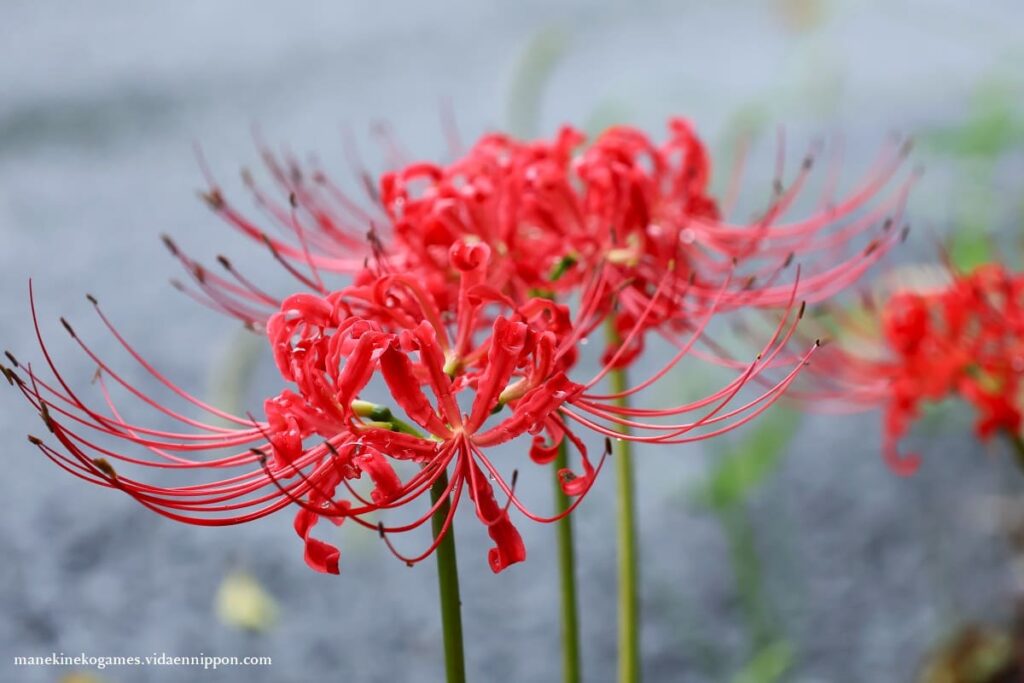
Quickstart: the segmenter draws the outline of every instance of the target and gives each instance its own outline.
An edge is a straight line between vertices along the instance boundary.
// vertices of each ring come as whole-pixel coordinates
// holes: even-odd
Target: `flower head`
[[[114,328],[96,304],[98,314],[134,360],[183,401],[234,427],[224,427],[187,416],[141,391],[94,353],[66,322],[66,330],[96,364],[103,405],[91,405],[63,379],[40,333],[39,340],[51,378],[19,362],[3,372],[37,409],[59,446],[33,436],[30,440],[61,467],[93,483],[122,490],[150,509],[178,521],[207,525],[239,524],[296,504],[295,528],[306,544],[306,562],[319,571],[338,572],[339,550],[313,533],[320,518],[339,524],[348,520],[377,531],[397,555],[410,564],[428,557],[449,529],[464,492],[495,543],[487,559],[495,572],[525,558],[525,548],[510,516],[510,507],[534,521],[550,522],[572,512],[593,485],[604,459],[593,463],[579,428],[604,436],[678,445],[714,436],[750,421],[779,399],[815,348],[793,363],[792,372],[761,395],[733,406],[742,389],[765,368],[777,364],[796,327],[792,304],[760,354],[723,387],[699,401],[669,407],[622,407],[615,399],[640,395],[668,373],[700,338],[711,312],[660,369],[633,387],[609,395],[595,389],[617,361],[614,357],[586,381],[571,379],[581,330],[591,329],[600,306],[587,299],[575,317],[561,304],[537,296],[518,305],[485,282],[490,256],[487,245],[459,243],[451,247],[450,259],[462,269],[455,316],[445,316],[417,280],[392,274],[322,296],[303,293],[289,297],[267,323],[268,340],[286,389],[264,402],[264,420],[225,414],[174,385],[156,370]],[[528,510],[515,493],[517,463],[510,475],[490,458],[491,448],[523,438],[523,450],[535,464],[549,464],[563,440],[579,455],[579,470],[563,469],[556,476],[573,506],[547,518]],[[163,416],[189,427],[189,431],[156,430],[125,420],[108,387],[112,382]],[[445,501],[451,506],[441,530],[424,551],[408,555],[396,549],[391,537],[421,527]],[[162,486],[127,475],[138,467],[208,475],[230,471],[226,477],[178,486]],[[441,496],[409,521],[387,525],[374,517],[383,512],[405,510],[438,485]],[[151,455],[147,460],[125,452],[107,441],[133,445]],[[352,483],[365,477],[372,490],[360,494]],[[624,341],[641,332],[646,321],[642,315]],[[622,438],[618,429],[625,424],[635,432]],[[696,417],[680,422],[670,419],[690,414]],[[384,400],[367,400],[376,391]]]
[[[710,162],[707,151],[686,121],[672,120],[667,141],[658,146],[634,128],[614,127],[583,148],[584,135],[566,126],[553,139],[527,142],[490,134],[449,165],[408,164],[367,184],[370,209],[352,200],[322,175],[264,153],[271,176],[290,201],[276,202],[247,176],[258,203],[284,231],[273,238],[230,204],[212,181],[205,199],[232,227],[262,243],[300,286],[285,297],[268,294],[221,256],[217,274],[166,242],[194,279],[189,294],[265,334],[281,379],[280,390],[263,403],[263,416],[234,416],[208,405],[169,381],[123,338],[96,305],[100,318],[135,361],[187,408],[179,409],[133,385],[64,325],[95,366],[100,402],[88,401],[62,377],[36,324],[45,370],[16,363],[2,371],[37,410],[53,437],[29,439],[59,466],[93,483],[122,490],[150,509],[178,521],[208,525],[237,524],[296,506],[295,526],[310,566],[325,573],[339,571],[340,551],[316,531],[320,520],[355,523],[376,531],[393,552],[411,565],[429,556],[453,526],[451,521],[465,499],[494,542],[487,559],[495,573],[526,557],[513,517],[552,522],[571,512],[593,486],[613,437],[648,443],[681,444],[713,437],[753,420],[782,396],[818,346],[789,351],[806,297],[817,300],[853,282],[900,237],[892,227],[910,183],[867,209],[898,168],[900,154],[890,155],[853,195],[799,222],[781,223],[807,178],[809,163],[752,226],[729,224],[709,191]],[[702,399],[676,405],[645,405],[648,391],[688,356],[723,361],[705,332],[713,318],[752,307],[781,309],[776,327],[753,360],[723,362],[735,376]],[[516,491],[517,473],[526,462],[547,466],[562,446],[573,453],[575,464],[554,474],[573,504],[552,516],[529,511]],[[673,352],[647,376],[626,388],[601,389],[609,372],[635,362],[652,332],[665,338]],[[586,338],[603,323],[616,331],[594,374],[583,374],[577,361]],[[180,429],[155,429],[125,417],[111,388],[126,393]],[[444,516],[428,547],[412,554],[399,548],[398,536]],[[134,477],[144,469],[191,476],[187,483],[170,485]],[[607,441],[599,460],[588,455],[588,432]],[[509,462],[493,449],[515,443],[526,457]],[[783,367],[787,372],[774,383],[761,376],[764,369]],[[752,397],[745,391],[755,379],[765,389]],[[847,248],[863,237],[868,246]]]
[[[845,328],[853,343],[833,345],[820,358],[813,375],[826,386],[822,394],[844,405],[856,408],[884,407],[885,460],[897,473],[910,475],[921,463],[917,454],[899,454],[898,443],[920,414],[922,405],[955,396],[971,404],[978,412],[974,430],[982,441],[1002,432],[1017,436],[1023,424],[1019,392],[1024,363],[1024,278],[997,264],[987,264],[965,274],[947,270],[945,280],[924,290],[896,291],[878,308],[872,302],[868,310],[876,324],[864,326],[849,319]]]
[[[231,205],[212,181],[207,197],[212,208],[243,233],[263,243],[306,290],[326,296],[330,290],[321,274],[342,273],[370,282],[380,273],[402,273],[420,280],[441,311],[452,312],[458,300],[458,268],[449,259],[453,244],[481,242],[492,250],[485,283],[518,303],[536,295],[562,297],[590,288],[598,292],[623,333],[644,313],[647,329],[658,333],[688,331],[712,303],[719,310],[785,306],[793,283],[783,275],[795,261],[804,269],[797,297],[812,302],[824,300],[856,281],[906,234],[898,228],[913,178],[893,183],[910,146],[886,149],[864,179],[848,195],[836,197],[837,166],[829,171],[820,208],[795,221],[787,220],[811,181],[815,152],[807,155],[788,184],[783,183],[784,157],[781,143],[775,190],[768,206],[748,224],[728,221],[736,190],[720,201],[710,193],[711,162],[709,153],[688,120],[670,119],[667,139],[658,145],[644,132],[628,126],[613,126],[588,144],[584,134],[566,125],[553,138],[524,141],[502,134],[488,134],[451,163],[408,162],[382,175],[376,188],[369,183],[369,209],[352,200],[318,171],[309,174],[293,161],[282,162],[264,149],[263,155],[270,174],[291,201],[290,209],[275,203],[249,178],[255,197],[291,239],[271,237]],[[201,291],[192,294],[253,326],[262,326],[282,302],[246,279],[222,256],[219,270],[203,267],[168,242]],[[625,365],[642,350],[645,335],[637,335],[632,350],[617,357]]]

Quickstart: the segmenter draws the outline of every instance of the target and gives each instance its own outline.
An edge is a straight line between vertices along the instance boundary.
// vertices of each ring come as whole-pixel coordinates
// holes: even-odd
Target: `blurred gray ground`
[[[317,9],[270,2],[81,3],[5,0],[0,12],[0,341],[21,357],[39,361],[28,319],[27,278],[33,276],[46,327],[70,376],[86,388],[92,365],[65,342],[55,318],[66,314],[103,356],[118,355],[82,296],[91,291],[154,364],[192,391],[209,396],[211,378],[238,337],[237,324],[197,307],[166,284],[179,271],[156,238],[164,231],[207,261],[221,251],[266,273],[262,281],[288,286],[271,261],[220,224],[193,196],[201,183],[191,145],[198,141],[218,175],[238,198],[237,167],[256,162],[249,125],[258,122],[269,140],[316,154],[343,177],[342,130],[350,128],[369,161],[376,160],[370,124],[385,118],[416,157],[438,158],[444,150],[439,111],[448,100],[466,138],[505,122],[508,86],[523,47],[539,30],[556,26],[568,40],[568,52],[546,91],[539,123],[546,133],[560,123],[616,117],[659,132],[667,115],[685,113],[714,141],[741,110],[787,124],[794,146],[823,132],[843,131],[850,159],[864,161],[892,129],[910,132],[961,116],[978,83],[1020,59],[1019,28],[1024,15],[1018,2],[830,2],[814,31],[796,30],[802,2],[518,2],[513,13],[498,3],[321,3]],[[123,496],[94,488],[60,472],[24,441],[25,432],[41,430],[35,415],[12,393],[4,393],[0,417],[5,469],[0,516],[0,681],[53,681],[70,670],[12,667],[14,655],[270,654],[273,667],[202,673],[160,667],[101,671],[103,681],[348,681],[440,680],[441,664],[433,563],[408,569],[389,555],[372,534],[342,529],[342,577],[324,577],[306,570],[289,513],[229,530],[185,527],[158,518]],[[780,473],[752,501],[768,586],[798,658],[790,681],[908,681],[924,649],[963,619],[1005,617],[1011,582],[1001,539],[985,532],[972,512],[981,498],[1014,485],[1006,461],[984,456],[967,436],[920,436],[927,465],[914,480],[896,480],[879,460],[878,416],[807,419]],[[706,448],[642,452],[639,476],[643,559],[644,665],[650,681],[722,679],[701,661],[702,643],[717,651],[727,672],[746,660],[737,599],[720,530],[709,517],[695,512],[686,495],[707,467]],[[520,522],[531,557],[498,577],[486,569],[486,535],[468,513],[458,519],[470,680],[556,680],[559,655],[553,528]],[[613,680],[615,650],[612,476],[606,476],[577,514],[586,680]],[[239,632],[214,618],[213,596],[224,573],[239,566],[253,573],[282,606],[277,627],[261,636]],[[915,206],[940,230],[949,199],[938,173]],[[546,503],[546,474],[530,471],[520,482]],[[268,372],[245,402],[252,410],[275,385]],[[931,253],[925,239],[907,252]]]

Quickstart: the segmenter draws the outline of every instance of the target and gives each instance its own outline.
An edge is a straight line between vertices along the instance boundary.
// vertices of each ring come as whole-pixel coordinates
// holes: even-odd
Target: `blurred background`
[[[465,141],[496,127],[525,135],[548,134],[567,121],[593,132],[616,122],[637,124],[659,139],[668,115],[689,116],[720,159],[727,159],[739,135],[754,133],[764,144],[751,158],[749,212],[767,197],[778,125],[783,125],[792,160],[817,137],[842,135],[850,166],[862,170],[894,131],[913,136],[926,173],[912,203],[913,236],[893,262],[934,261],[937,241],[950,240],[959,259],[979,258],[995,234],[1008,261],[1019,266],[1024,113],[1023,8],[1018,1],[878,0],[520,2],[510,5],[439,0],[429,3],[285,3],[254,1],[147,3],[5,0],[0,10],[0,342],[21,358],[39,360],[27,306],[27,280],[33,276],[45,326],[70,377],[86,385],[95,367],[59,333],[58,315],[66,315],[102,356],[118,357],[118,349],[83,297],[89,291],[155,366],[189,390],[235,410],[260,410],[260,397],[278,390],[259,339],[174,291],[167,281],[181,273],[158,240],[163,232],[206,261],[220,252],[286,289],[287,278],[264,253],[230,231],[195,196],[203,186],[193,145],[197,144],[235,202],[247,207],[237,170],[259,164],[251,129],[257,124],[271,146],[315,156],[347,183],[344,140],[350,137],[371,169],[387,168],[379,133],[386,125],[414,158],[445,159],[444,117],[449,111]],[[879,415],[798,418],[780,409],[758,425],[704,446],[642,452],[639,465],[644,670],[651,681],[914,681],[930,653],[971,623],[1006,624],[1018,596],[1007,519],[1021,482],[999,446],[982,450],[970,435],[970,417],[954,406],[925,421],[908,443],[926,456],[922,472],[897,480],[881,462]],[[24,440],[39,424],[29,406],[9,391],[0,400],[0,425],[6,469],[0,511],[0,681],[181,681],[182,668],[13,668],[13,657],[51,654],[272,656],[273,667],[202,672],[203,681],[441,680],[442,668],[433,563],[407,569],[372,535],[353,528],[326,530],[343,550],[340,578],[308,571],[288,513],[227,530],[185,527],[154,516],[123,495],[95,488],[62,473]],[[483,561],[487,538],[466,514],[458,534],[470,680],[556,681],[560,665],[553,528],[522,522],[529,560],[495,577]],[[615,655],[614,481],[606,475],[576,515],[586,680],[613,680]],[[704,376],[679,375],[678,395],[700,391]]]

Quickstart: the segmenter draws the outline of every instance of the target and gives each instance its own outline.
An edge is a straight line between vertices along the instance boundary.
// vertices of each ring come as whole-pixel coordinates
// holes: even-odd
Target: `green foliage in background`
[[[1020,104],[1021,96],[1011,84],[998,80],[980,85],[971,108],[971,115],[963,122],[957,125],[939,128],[923,136],[924,142],[934,151],[947,156],[978,160],[1000,158],[1009,151],[1024,146],[1024,119],[1021,115]]]
[[[520,137],[529,137],[537,135],[540,121],[540,108],[545,87],[568,49],[568,36],[557,27],[550,27],[535,34],[523,50],[510,84],[508,96],[507,128],[510,133]]]
[[[736,446],[715,456],[715,465],[708,477],[693,493],[693,499],[697,504],[716,512],[743,505],[752,492],[777,469],[800,422],[800,415],[795,411],[776,407],[762,416]]]
[[[773,683],[781,680],[793,664],[794,654],[791,645],[785,641],[778,641],[762,648],[732,679],[732,683]]]
[[[777,472],[800,423],[800,413],[779,407],[765,413],[738,443],[715,454],[712,468],[705,480],[691,492],[691,498],[698,506],[714,515],[728,543],[736,588],[743,614],[751,654],[745,666],[730,679],[735,683],[773,683],[782,679],[795,661],[794,649],[773,616],[772,607],[764,593],[761,562],[757,545],[757,532],[751,521],[747,507],[749,500],[770,477]]]

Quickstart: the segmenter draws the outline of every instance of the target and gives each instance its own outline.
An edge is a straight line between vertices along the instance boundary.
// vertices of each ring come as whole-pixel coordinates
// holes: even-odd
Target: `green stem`
[[[566,515],[557,524],[557,535],[561,598],[562,624],[562,648],[563,680],[567,683],[579,683],[581,678],[579,633],[572,515]],[[556,474],[554,492],[557,512],[562,512],[570,506],[571,501],[561,488],[558,472],[568,467],[568,439],[563,439],[554,462],[554,469]]]
[[[1018,433],[1007,430],[1006,433],[1008,439],[1013,447],[1015,456],[1015,461],[1023,473],[1024,471],[1024,441]]]
[[[456,553],[453,527],[449,526],[447,532],[435,551],[438,573],[440,603],[444,644],[446,679],[447,683],[464,683],[466,679],[465,673],[459,587]],[[435,538],[441,534],[450,511],[450,504],[447,499],[438,506],[432,517],[432,525]],[[441,472],[431,489],[431,499],[435,503],[444,496],[448,484],[447,473]]]
[[[450,501],[444,496],[448,485],[447,472],[442,469],[431,488],[431,502],[437,504],[440,499],[445,498],[432,515],[432,528],[435,539],[444,534],[435,552],[438,572],[439,594],[442,622],[446,676],[447,683],[464,683],[466,679],[465,673],[460,594],[454,533],[454,527],[451,523],[445,533],[445,523],[450,513]],[[423,434],[412,425],[394,416],[389,407],[365,401],[357,400],[352,402],[351,407],[356,414],[369,420],[368,424],[423,438]]]
[[[618,505],[617,526],[619,583],[618,622],[619,660],[618,676],[619,683],[634,683],[640,680],[638,573],[634,491],[635,487],[631,442],[620,438],[617,442],[616,468]],[[614,368],[609,374],[611,393],[616,394],[624,392],[628,386],[628,379],[624,368]],[[614,346],[620,342],[612,317],[606,328],[609,345]],[[614,398],[616,406],[628,407],[628,397]],[[619,432],[629,434],[628,426],[618,425]]]

